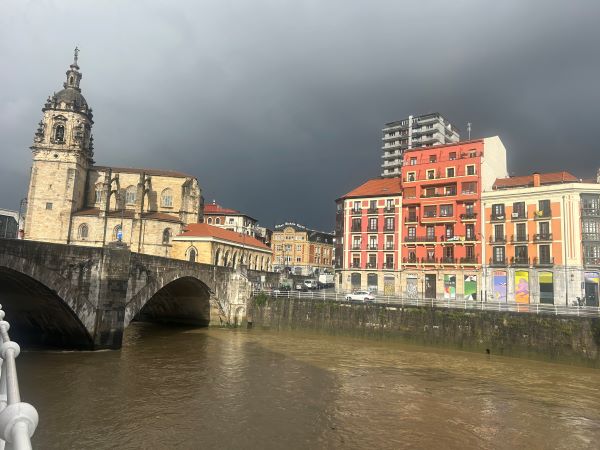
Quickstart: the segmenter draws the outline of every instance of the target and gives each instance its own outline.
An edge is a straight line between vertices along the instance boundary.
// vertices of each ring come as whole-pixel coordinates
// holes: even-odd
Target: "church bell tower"
[[[83,207],[88,169],[93,165],[93,141],[91,130],[93,123],[92,110],[81,93],[80,82],[82,77],[78,64],[78,48],[75,48],[73,61],[66,73],[66,79],[62,90],[50,96],[42,109],[43,117],[34,136],[34,141],[31,147],[33,158],[28,196],[28,203],[24,234],[25,239],[59,243],[68,243],[70,232],[72,213]]]

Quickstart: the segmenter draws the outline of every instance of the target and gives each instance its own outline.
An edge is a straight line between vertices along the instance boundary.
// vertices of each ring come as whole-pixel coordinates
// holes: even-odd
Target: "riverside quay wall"
[[[363,304],[304,298],[271,297],[263,293],[252,297],[249,302],[247,315],[249,326],[279,330],[307,330],[366,338],[393,339],[416,344],[450,348],[487,354],[527,358],[600,368],[600,319],[593,317],[560,317],[527,313],[469,310],[377,304]]]

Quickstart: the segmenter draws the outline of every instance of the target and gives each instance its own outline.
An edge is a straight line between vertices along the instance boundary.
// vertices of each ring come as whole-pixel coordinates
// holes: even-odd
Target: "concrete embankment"
[[[260,295],[249,300],[248,321],[252,326],[282,330],[301,329],[366,338],[395,339],[410,343],[515,357],[528,358],[600,368],[600,318],[561,317],[523,313],[468,310],[422,307],[406,307],[378,304],[351,304],[320,300],[291,298],[276,298]]]

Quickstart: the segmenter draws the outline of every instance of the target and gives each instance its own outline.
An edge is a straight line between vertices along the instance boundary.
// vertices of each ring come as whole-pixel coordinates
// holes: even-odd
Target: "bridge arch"
[[[208,282],[200,278],[196,270],[178,270],[161,274],[161,275],[147,284],[126,302],[124,318],[124,327],[128,326],[131,321],[145,321],[194,325],[199,326],[207,326],[210,321],[210,298],[212,291]]]
[[[7,314],[6,318],[11,325],[11,337],[25,345],[64,348],[84,349],[93,347],[94,307],[70,284],[69,279],[21,257],[4,254],[0,256],[0,301]],[[86,267],[77,267],[68,275],[78,277],[85,276]]]

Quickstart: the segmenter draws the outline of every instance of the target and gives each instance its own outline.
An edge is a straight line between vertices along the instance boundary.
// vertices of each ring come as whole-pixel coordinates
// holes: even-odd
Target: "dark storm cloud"
[[[95,113],[96,160],[101,164],[178,169],[197,175],[206,198],[246,212],[268,225],[291,219],[322,230],[333,228],[333,200],[359,183],[380,173],[381,127],[385,122],[437,110],[461,128],[464,138],[466,121],[473,122],[473,137],[499,135],[508,149],[510,172],[569,170],[580,176],[591,176],[599,164],[595,132],[600,101],[598,44],[600,33],[595,23],[600,14],[599,2],[449,1],[254,1],[127,2],[7,1],[0,6],[0,54],[2,61],[0,100],[0,207],[17,208],[19,199],[26,195],[31,157],[29,149],[45,98],[60,88],[75,45],[79,45],[83,92]]]

